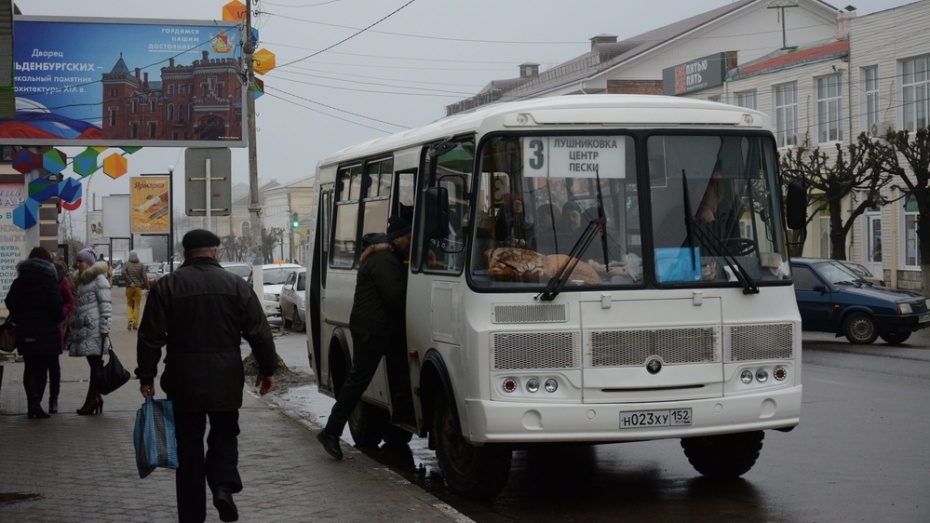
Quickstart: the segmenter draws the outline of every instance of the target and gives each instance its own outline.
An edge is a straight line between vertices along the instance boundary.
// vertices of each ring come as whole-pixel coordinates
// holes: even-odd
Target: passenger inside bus
[[[502,245],[531,249],[535,250],[534,231],[534,225],[528,222],[524,209],[524,204],[520,195],[511,193],[504,195],[503,200],[498,209],[495,231],[497,241]]]
[[[581,236],[587,223],[584,217],[581,207],[573,201],[569,201],[562,207],[561,218],[557,230],[558,243],[562,251],[566,252],[572,248]]]

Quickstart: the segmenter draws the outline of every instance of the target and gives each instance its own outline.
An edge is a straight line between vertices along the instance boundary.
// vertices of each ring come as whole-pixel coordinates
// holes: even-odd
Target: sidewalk
[[[61,356],[62,378],[59,413],[46,420],[27,420],[26,400],[22,385],[23,364],[0,352],[3,373],[0,388],[0,521],[5,523],[34,522],[176,522],[174,471],[158,469],[145,479],[139,479],[135,463],[132,436],[136,411],[143,402],[135,379],[106,397],[103,414],[79,416],[74,411],[83,404],[89,371],[86,359]],[[470,520],[374,460],[343,443],[345,457],[340,463],[329,457],[314,437],[321,427],[302,424],[259,398],[248,383],[240,415],[239,468],[245,489],[235,497],[241,521],[312,522],[426,522]],[[125,295],[122,288],[113,288],[113,343],[123,365],[131,371],[136,368],[135,347],[136,331],[126,331]],[[208,494],[207,521],[219,521]],[[47,388],[42,407],[47,409]],[[165,397],[158,389],[155,397]]]

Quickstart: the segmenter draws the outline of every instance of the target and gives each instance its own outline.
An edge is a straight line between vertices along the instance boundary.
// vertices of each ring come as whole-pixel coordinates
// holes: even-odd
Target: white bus
[[[707,477],[734,478],[750,470],[759,455],[765,429],[788,431],[799,423],[801,404],[801,331],[786,248],[785,215],[769,118],[759,112],[717,103],[656,96],[594,95],[557,97],[491,105],[439,120],[426,126],[344,149],[321,162],[316,172],[319,195],[308,307],[308,352],[322,392],[337,397],[353,360],[349,320],[364,233],[385,232],[388,217],[413,210],[414,226],[410,258],[406,318],[409,371],[417,426],[391,426],[389,385],[383,364],[349,423],[353,440],[363,446],[427,436],[449,488],[468,497],[493,497],[506,483],[513,451],[538,443],[603,443],[678,438],[693,468]],[[788,223],[803,223],[803,190],[788,189]]]

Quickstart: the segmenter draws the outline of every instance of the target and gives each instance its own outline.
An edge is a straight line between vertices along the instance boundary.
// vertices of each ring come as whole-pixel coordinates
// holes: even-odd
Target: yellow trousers
[[[139,287],[134,287],[126,286],[127,310],[127,318],[129,323],[137,329],[139,325],[141,312],[142,289]]]

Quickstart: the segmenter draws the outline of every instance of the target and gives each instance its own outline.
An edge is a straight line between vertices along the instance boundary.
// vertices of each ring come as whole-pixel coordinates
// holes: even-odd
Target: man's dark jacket
[[[399,337],[403,341],[406,331],[405,325],[406,309],[407,266],[386,235],[371,235],[366,237],[370,244],[363,252],[357,276],[353,306],[350,317],[350,328],[353,334],[364,340],[371,336],[380,337]]]
[[[196,257],[188,260],[171,274],[159,280],[149,294],[139,329],[137,348],[138,367],[135,371],[142,385],[153,384],[162,348],[166,344],[165,369],[161,379],[161,387],[179,411],[206,412],[235,410],[241,407],[244,382],[244,369],[240,351],[242,337],[249,343],[262,375],[274,375],[277,357],[272,334],[259,300],[243,278],[223,269],[214,258]]]
[[[62,350],[60,324],[63,318],[63,301],[58,286],[57,271],[52,263],[38,258],[29,258],[17,264],[18,277],[12,282],[4,302],[10,311],[12,321],[17,324],[16,338],[17,350],[24,356],[51,356],[59,354]]]

